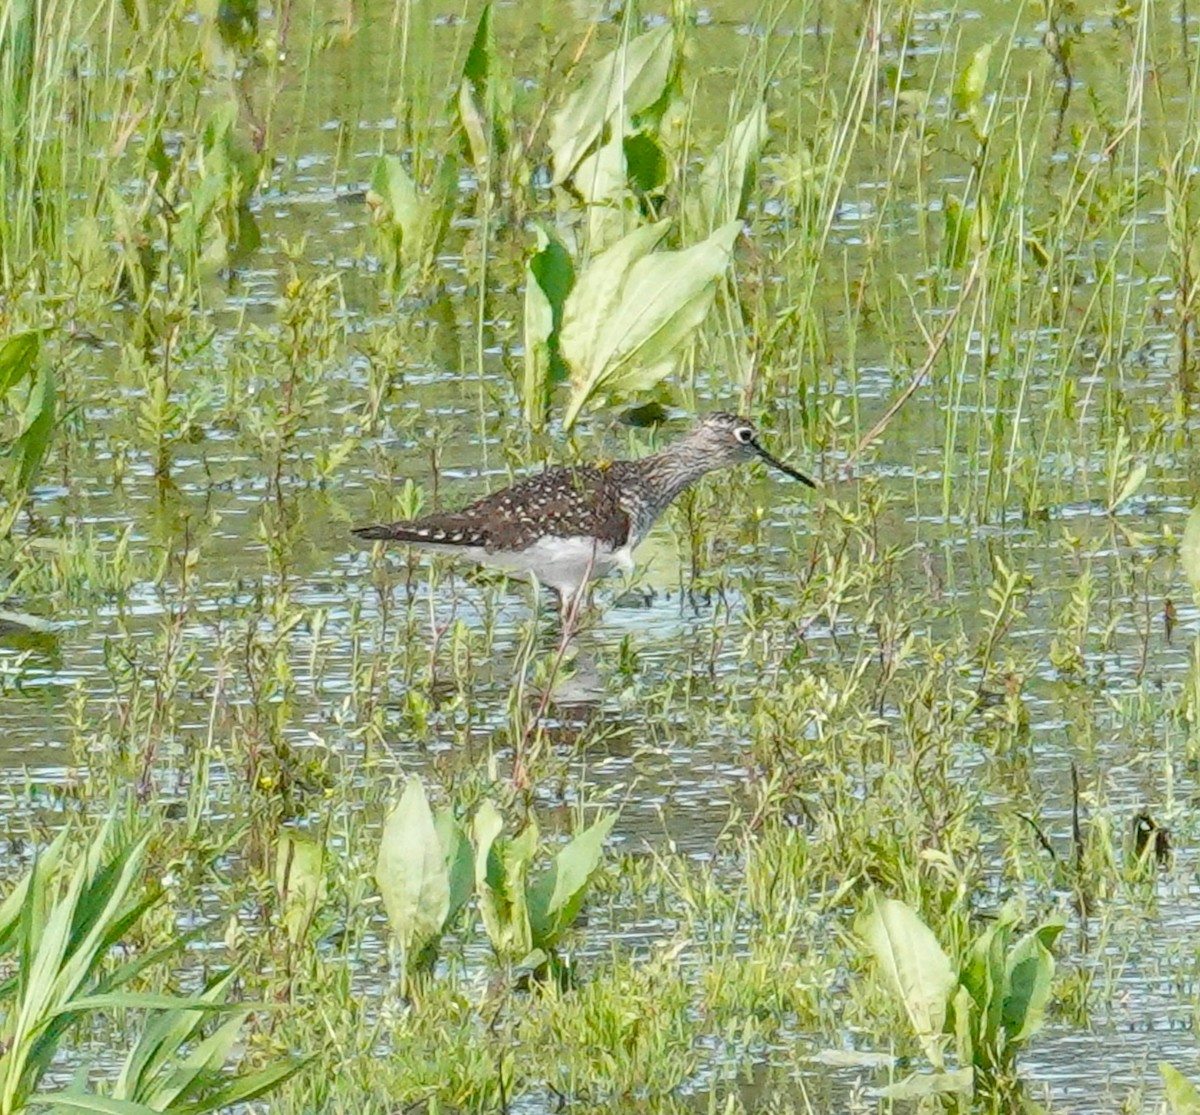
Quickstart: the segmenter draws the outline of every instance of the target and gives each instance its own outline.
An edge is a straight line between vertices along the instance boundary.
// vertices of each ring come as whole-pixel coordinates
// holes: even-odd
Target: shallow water
[[[407,478],[429,492],[436,454],[438,498],[449,506],[500,486],[513,467],[511,362],[520,345],[510,261],[496,261],[487,319],[477,335],[475,181],[464,171],[456,226],[438,266],[441,295],[381,303],[367,209],[359,201],[378,151],[398,136],[393,13],[382,4],[363,7],[358,30],[280,92],[278,158],[268,186],[253,202],[264,244],[206,287],[205,344],[180,356],[180,397],[194,408],[193,435],[173,447],[169,483],[155,475],[155,457],[135,430],[142,389],[121,367],[130,309],[85,324],[97,343],[76,353],[69,453],[48,470],[34,502],[38,530],[104,562],[121,546],[129,553],[108,591],[86,584],[12,602],[53,622],[54,639],[1,639],[0,753],[14,827],[78,770],[77,729],[140,693],[154,697],[153,657],[175,610],[186,608],[174,654],[192,660],[169,698],[177,711],[167,750],[207,735],[216,692],[226,689],[221,722],[254,702],[245,680],[228,676],[228,653],[252,622],[269,632],[261,601],[282,599],[305,619],[287,637],[291,674],[284,739],[337,757],[354,778],[369,779],[351,709],[359,670],[399,635],[380,626],[381,598],[404,626],[398,653],[416,684],[396,686],[385,762],[393,771],[450,770],[495,748],[520,650],[534,619],[529,588],[394,554],[379,568],[347,532],[387,507],[391,485]],[[890,424],[876,454],[841,477],[842,443],[824,455],[807,439],[802,400],[774,397],[767,443],[827,479],[827,496],[852,504],[876,484],[890,501],[880,521],[888,545],[902,548],[896,590],[930,598],[929,630],[980,632],[996,556],[1030,576],[1033,590],[1005,649],[1040,662],[1023,692],[1030,739],[1019,771],[970,738],[955,759],[960,776],[983,783],[991,810],[1030,810],[1065,853],[1072,813],[1071,763],[1078,764],[1089,803],[1130,821],[1143,805],[1173,830],[1175,865],[1155,883],[1152,906],[1113,911],[1123,931],[1118,983],[1085,1029],[1057,1018],[1021,1062],[1033,1093],[1047,1092],[1056,1111],[1117,1110],[1130,1089],[1157,1096],[1157,1060],[1200,1071],[1193,1029],[1197,907],[1194,752],[1177,714],[1200,616],[1160,538],[1183,530],[1195,471],[1188,419],[1175,442],[1149,433],[1179,383],[1172,305],[1161,270],[1163,212],[1149,202],[1135,213],[1137,271],[1120,280],[1130,321],[1117,354],[1102,360],[1065,324],[1020,338],[1034,370],[1020,417],[1003,437],[1037,445],[1061,396],[1052,376],[1062,368],[1075,382],[1074,442],[1043,445],[1044,517],[1025,517],[1016,481],[982,500],[946,499],[945,478],[981,493],[989,459],[945,444],[943,416],[950,385],[936,381]],[[821,526],[807,490],[756,471],[708,482],[729,498],[698,501],[706,538],[721,536],[720,506],[762,511],[756,532],[739,523],[728,553],[706,552],[702,592],[692,593],[681,513],[667,519],[642,549],[641,596],[601,585],[602,614],[582,639],[600,674],[602,743],[576,750],[570,711],[553,735],[562,785],[541,791],[547,810],[586,794],[623,804],[615,842],[631,851],[670,845],[701,861],[713,856],[733,804],[744,807],[755,762],[737,700],[758,681],[746,645],[792,638],[785,621],[746,622],[748,592],[788,601]],[[279,389],[256,365],[256,354],[282,341],[281,297],[292,271],[282,241],[302,244],[303,273],[338,272],[337,343],[316,374],[321,391],[286,450],[278,479],[266,419]],[[849,270],[871,236],[886,236],[895,273],[920,292],[939,281],[904,268],[947,193],[962,190],[963,167],[931,156],[922,193],[878,207],[893,186],[865,156],[846,183],[824,252]],[[922,352],[917,328],[897,343],[886,322],[848,315],[843,291],[830,292],[830,338],[847,344],[811,372],[824,407],[838,401],[866,428],[908,380],[894,354]],[[692,69],[705,73],[694,114],[720,132],[730,50],[763,33],[755,5],[724,3],[699,13]],[[451,619],[493,636],[472,670],[471,707],[433,701],[419,733],[403,705],[407,692],[435,693],[423,663]],[[1096,591],[1086,672],[1067,680],[1049,659],[1050,643],[1081,570],[1087,554]],[[411,77],[441,94],[442,64],[472,33],[458,6],[422,5]],[[1009,5],[993,3],[917,17],[911,63],[959,33],[977,44],[1005,29]],[[1149,477],[1116,517],[1108,516],[1106,471],[1116,428],[1126,428]],[[843,630],[815,623],[804,634],[801,670],[853,663],[862,633],[850,615]],[[382,364],[393,382],[374,432],[361,429],[358,406]],[[1011,401],[967,381],[963,421],[987,424]],[[502,41],[535,42],[538,11],[499,5]],[[647,451],[650,440],[594,420],[593,452]],[[1110,244],[1081,245],[1075,302],[1085,304]],[[703,369],[694,395],[698,407],[728,406],[735,393],[716,369]],[[812,1096],[829,1085],[840,1104],[863,1070],[813,1068]],[[191,536],[202,555],[186,588],[165,554]],[[1031,14],[1013,65],[1043,66],[1040,26]],[[343,462],[319,483],[312,463],[350,433],[358,439]],[[628,945],[653,945],[662,928],[655,920],[610,930]],[[1100,19],[1084,28],[1083,42],[1105,52],[1113,31]],[[649,718],[642,697],[671,687],[681,696]],[[403,345],[382,353],[367,350],[401,318]],[[816,58],[824,41],[817,14],[798,34]],[[593,923],[586,951],[604,957],[612,940]],[[784,231],[766,219],[760,246],[769,253]],[[1000,864],[1004,829],[981,822]],[[784,49],[795,29],[784,20],[768,33]],[[1161,621],[1166,598],[1179,612],[1173,637]],[[538,72],[517,67],[536,99]],[[593,10],[570,6],[581,27]],[[298,51],[315,29],[296,28]],[[1165,19],[1156,34],[1179,34]]]

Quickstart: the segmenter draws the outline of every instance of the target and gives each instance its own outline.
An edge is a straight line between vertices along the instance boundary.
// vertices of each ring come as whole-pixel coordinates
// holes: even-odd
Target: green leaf
[[[659,142],[647,129],[625,137],[623,145],[628,180],[635,189],[643,194],[648,194],[664,186],[667,173],[667,161]]]
[[[945,1024],[947,1004],[957,981],[949,960],[932,932],[912,909],[901,901],[878,898],[873,907],[860,921],[858,930],[895,995],[901,1001],[931,1063],[940,1071],[943,1061],[940,1038]]]
[[[22,431],[15,443],[19,463],[17,482],[22,491],[29,489],[48,448],[53,431],[56,405],[56,391],[50,367],[43,366],[38,372],[31,391],[25,413]]]
[[[114,1097],[152,1103],[158,1095],[163,1075],[168,1072],[172,1061],[205,1021],[205,1014],[198,1010],[169,1009],[149,1015],[136,1043],[128,1055],[112,1090]],[[206,1003],[216,1003],[223,998],[238,969],[229,969],[212,982],[200,998]],[[153,1104],[162,1110],[162,1104]]]
[[[549,231],[538,223],[535,227],[537,247],[527,263],[524,314],[525,370],[522,393],[524,413],[527,423],[535,430],[542,430],[548,416],[553,385],[565,380],[567,373],[559,348],[559,336],[564,306],[575,280],[573,264],[565,246]]]
[[[93,1094],[77,1094],[65,1092],[57,1093],[41,1093],[30,1096],[27,1102],[29,1106],[50,1106],[79,1110],[96,1115],[162,1115],[161,1110],[139,1103]]]
[[[0,400],[4,397],[13,386],[27,376],[32,378],[39,349],[41,330],[31,330],[9,336],[0,347]]]
[[[409,778],[404,794],[386,820],[379,850],[375,875],[392,930],[401,950],[406,970],[412,970],[424,950],[438,939],[446,922],[450,900],[450,883],[441,844],[421,781],[415,776]]]
[[[1010,952],[1007,959],[1002,1021],[1006,1034],[1006,1046],[1024,1042],[1040,1029],[1050,995],[1055,963],[1050,948],[1063,927],[1060,923],[1041,927],[1023,937]]]
[[[217,1090],[204,1097],[203,1101],[187,1105],[173,1111],[170,1115],[205,1115],[248,1103],[273,1090],[314,1061],[315,1056],[296,1059],[288,1059],[255,1072],[234,1077]]]
[[[992,43],[987,43],[976,50],[955,81],[952,93],[952,103],[955,110],[963,115],[974,115],[978,109],[987,84]]]
[[[508,122],[511,116],[511,78],[496,47],[493,25],[493,6],[488,2],[481,13],[463,71],[457,98],[457,109],[472,161],[477,168],[483,168],[494,153],[502,154],[508,147]]]
[[[627,186],[627,170],[624,145],[618,133],[611,139],[580,161],[573,179],[574,185],[587,207],[588,223],[588,242],[594,250],[605,245],[614,238],[609,230],[615,229],[618,235],[624,232],[624,220],[627,213],[632,215],[632,198]]]
[[[531,932],[526,901],[525,876],[537,846],[538,833],[536,823],[531,821],[519,836],[508,842],[501,837],[503,822],[495,806],[486,799],[476,812],[473,825],[476,850],[475,869],[476,885],[485,930],[498,956],[509,959],[525,956],[531,949]]]
[[[583,902],[587,887],[601,860],[604,842],[616,820],[616,813],[611,813],[602,817],[564,846],[556,856],[551,866],[528,890],[527,899],[533,946],[543,948],[553,948],[560,936],[575,921]]]
[[[1200,599],[1200,503],[1190,512],[1180,545],[1180,562],[1194,594]]]
[[[435,815],[434,824],[442,851],[449,884],[449,900],[447,914],[443,928],[451,923],[469,899],[474,889],[474,871],[472,850],[465,832],[450,809],[444,807]]]
[[[978,1019],[978,1009],[970,991],[960,982],[950,1002],[950,1013],[952,1017],[956,1056],[960,1064],[969,1065],[974,1063],[976,1054],[975,1042]]]
[[[391,227],[402,240],[417,241],[422,237],[425,223],[425,208],[414,183],[397,155],[383,155],[376,161],[366,199],[376,224]]]
[[[614,130],[624,135],[626,121],[656,104],[664,94],[671,75],[674,55],[674,32],[670,24],[664,24],[623,44],[596,64],[581,87],[569,97],[552,119],[549,141],[553,163],[552,185],[559,185],[569,177],[585,154],[601,136],[607,124],[617,117],[620,126]]]
[[[1121,488],[1107,509],[1109,513],[1116,511],[1124,502],[1132,497],[1140,488],[1147,474],[1147,465],[1143,462],[1139,462],[1132,467]]]
[[[768,134],[767,110],[765,103],[760,103],[738,122],[706,162],[699,181],[699,197],[707,231],[737,219],[743,210]]]
[[[1159,1072],[1163,1082],[1168,1106],[1172,1115],[1200,1115],[1200,1090],[1171,1065],[1165,1062],[1159,1062]]]
[[[284,831],[278,840],[275,869],[275,881],[283,916],[284,929],[290,942],[295,945],[303,940],[325,896],[325,848],[310,837]]]
[[[707,316],[718,286],[729,267],[741,225],[735,221],[719,229],[702,242],[684,250],[650,254],[668,230],[666,221],[635,230],[593,259],[565,303],[561,337],[562,352],[572,372],[572,392],[563,423],[569,431],[582,409],[598,392],[629,396],[655,385],[675,369],[681,350]]]

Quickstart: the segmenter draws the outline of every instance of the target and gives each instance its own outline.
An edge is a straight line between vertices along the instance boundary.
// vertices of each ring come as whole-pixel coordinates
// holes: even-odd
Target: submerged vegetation
[[[12,0],[0,6],[0,651],[5,857],[0,866],[0,1110],[355,1112],[995,1110],[1198,1111],[1194,799],[1200,737],[1200,543],[1195,494],[1199,25],[1186,4],[779,2],[624,7],[497,4]],[[672,419],[717,408],[749,413],[826,485],[814,500],[748,472],[713,477],[686,495],[643,547],[633,583],[601,586],[602,609],[569,646],[545,635],[536,594],[485,573],[353,543],[350,526],[460,504],[545,463],[649,452]]]

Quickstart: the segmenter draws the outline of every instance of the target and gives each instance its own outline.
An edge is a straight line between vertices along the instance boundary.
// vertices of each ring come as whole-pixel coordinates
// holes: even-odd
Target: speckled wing
[[[455,512],[439,513],[418,520],[355,529],[354,534],[363,539],[400,541],[418,545],[481,547],[488,553],[519,551],[546,537],[592,537],[605,546],[617,550],[630,538],[631,517],[621,504],[617,484],[606,468],[586,466],[571,468],[554,468],[486,497]]]

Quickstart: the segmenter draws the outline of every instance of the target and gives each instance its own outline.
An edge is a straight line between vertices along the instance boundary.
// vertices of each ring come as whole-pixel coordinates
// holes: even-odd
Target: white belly
[[[537,541],[523,551],[515,553],[483,553],[475,559],[500,569],[531,574],[541,583],[558,591],[572,594],[588,581],[606,576],[616,568],[629,573],[634,568],[630,547],[614,549],[587,537],[564,538],[548,536]]]
[[[604,577],[617,568],[628,575],[634,568],[631,544],[615,549],[587,537],[565,537],[545,536],[519,552],[488,552],[484,547],[421,542],[417,547],[426,552],[444,554],[513,573],[531,575],[541,584],[553,589],[565,597],[573,596],[589,581]]]

